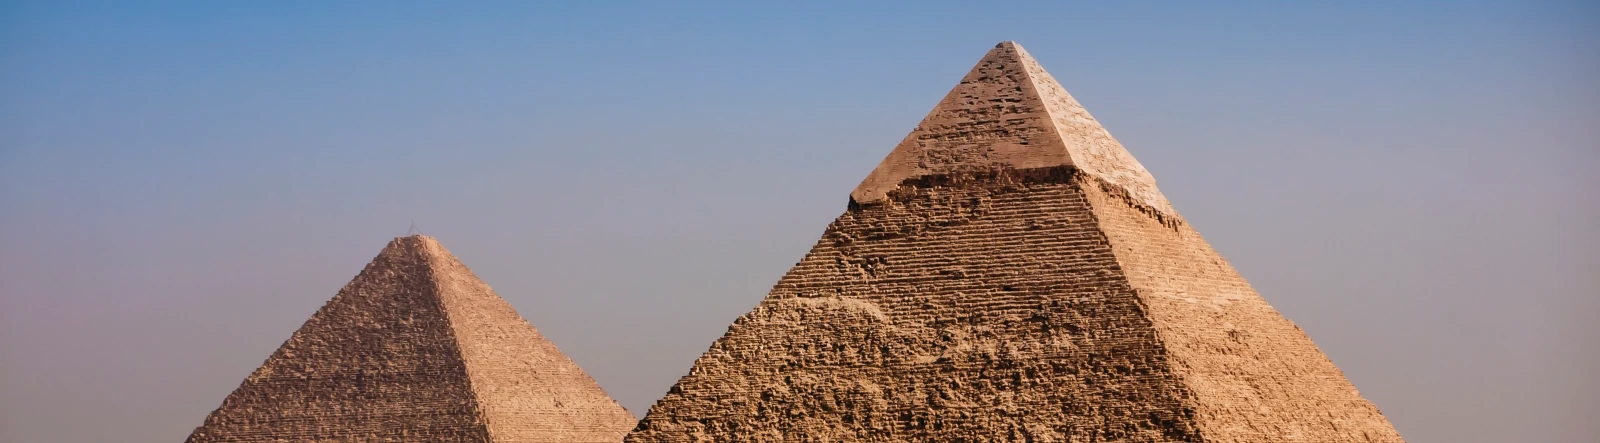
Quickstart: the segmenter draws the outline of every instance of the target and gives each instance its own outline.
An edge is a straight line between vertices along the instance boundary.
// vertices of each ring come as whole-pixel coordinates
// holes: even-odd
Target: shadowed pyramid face
[[[1275,312],[1169,205],[1151,176],[1019,46],[1008,42],[995,47],[851,195],[852,205],[754,310],[735,321],[627,437],[628,442],[869,441],[1073,441],[1399,442],[1400,435],[1298,328]]]
[[[299,329],[189,436],[189,442],[332,441],[544,442],[616,442],[635,424],[634,417],[608,397],[597,384],[431,237],[415,236],[395,239],[363,271]]]

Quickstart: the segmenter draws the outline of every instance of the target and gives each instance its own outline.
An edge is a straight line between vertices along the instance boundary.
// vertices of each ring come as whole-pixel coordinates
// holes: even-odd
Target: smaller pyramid
[[[186,440],[192,442],[332,441],[529,442],[616,442],[635,425],[635,418],[612,399],[591,378],[433,238],[419,235],[394,239],[366,268],[315,314],[231,394]]]

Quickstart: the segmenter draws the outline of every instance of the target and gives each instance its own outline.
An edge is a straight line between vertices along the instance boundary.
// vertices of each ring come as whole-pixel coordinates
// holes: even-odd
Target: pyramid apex
[[[431,261],[451,254],[435,239],[426,235],[414,234],[393,238],[378,255],[379,258],[388,257],[409,257],[420,260]]]
[[[850,195],[859,204],[880,201],[905,180],[972,170],[995,169],[1031,169],[1070,166],[1122,189],[1143,204],[1170,215],[1176,215],[1156,186],[1154,178],[1051,76],[1016,41],[1006,40],[993,47]]]
[[[398,248],[413,253],[419,253],[425,255],[451,255],[447,249],[434,237],[422,234],[412,234],[393,238],[385,249],[385,253]]]
[[[436,239],[430,236],[423,234],[412,234],[404,236],[396,237],[392,240],[396,242],[401,241],[421,241],[438,243]]]

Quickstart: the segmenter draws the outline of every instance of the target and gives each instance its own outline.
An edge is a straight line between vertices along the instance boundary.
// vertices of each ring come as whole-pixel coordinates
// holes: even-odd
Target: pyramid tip
[[[908,178],[944,174],[958,170],[994,167],[1020,169],[1071,166],[1129,190],[1156,210],[1171,213],[1170,206],[1156,188],[1153,177],[1016,41],[1004,40],[991,49],[923,120],[850,195],[853,201],[860,203],[879,201]],[[995,103],[1015,103],[1019,106],[991,106]]]
[[[390,243],[390,247],[401,247],[406,249],[410,249],[420,247],[424,250],[432,249],[442,247],[436,239],[430,236],[423,234],[410,234],[405,236],[395,237]]]
[[[423,234],[410,234],[405,236],[395,237],[390,241],[381,254],[394,254],[428,256],[451,256],[450,252],[443,244],[433,237]]]
[[[999,43],[992,49],[987,57],[997,57],[1008,60],[1031,61],[1032,57],[1020,44],[1012,40],[1007,40]]]

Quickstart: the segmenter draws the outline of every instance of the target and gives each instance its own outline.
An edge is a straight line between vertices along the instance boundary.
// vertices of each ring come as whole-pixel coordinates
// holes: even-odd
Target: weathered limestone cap
[[[1008,40],[993,47],[933,109],[852,192],[851,197],[857,203],[877,202],[906,179],[951,173],[964,169],[984,169],[998,166],[1020,169],[1072,166],[1122,188],[1139,201],[1170,216],[1174,212],[1149,172],[1113,138],[1109,132],[1018,44]]]
[[[635,425],[635,418],[612,399],[590,377],[432,237],[418,235],[394,239],[366,268],[315,314],[225,400],[189,438],[188,442],[257,441],[467,441],[616,442]]]

